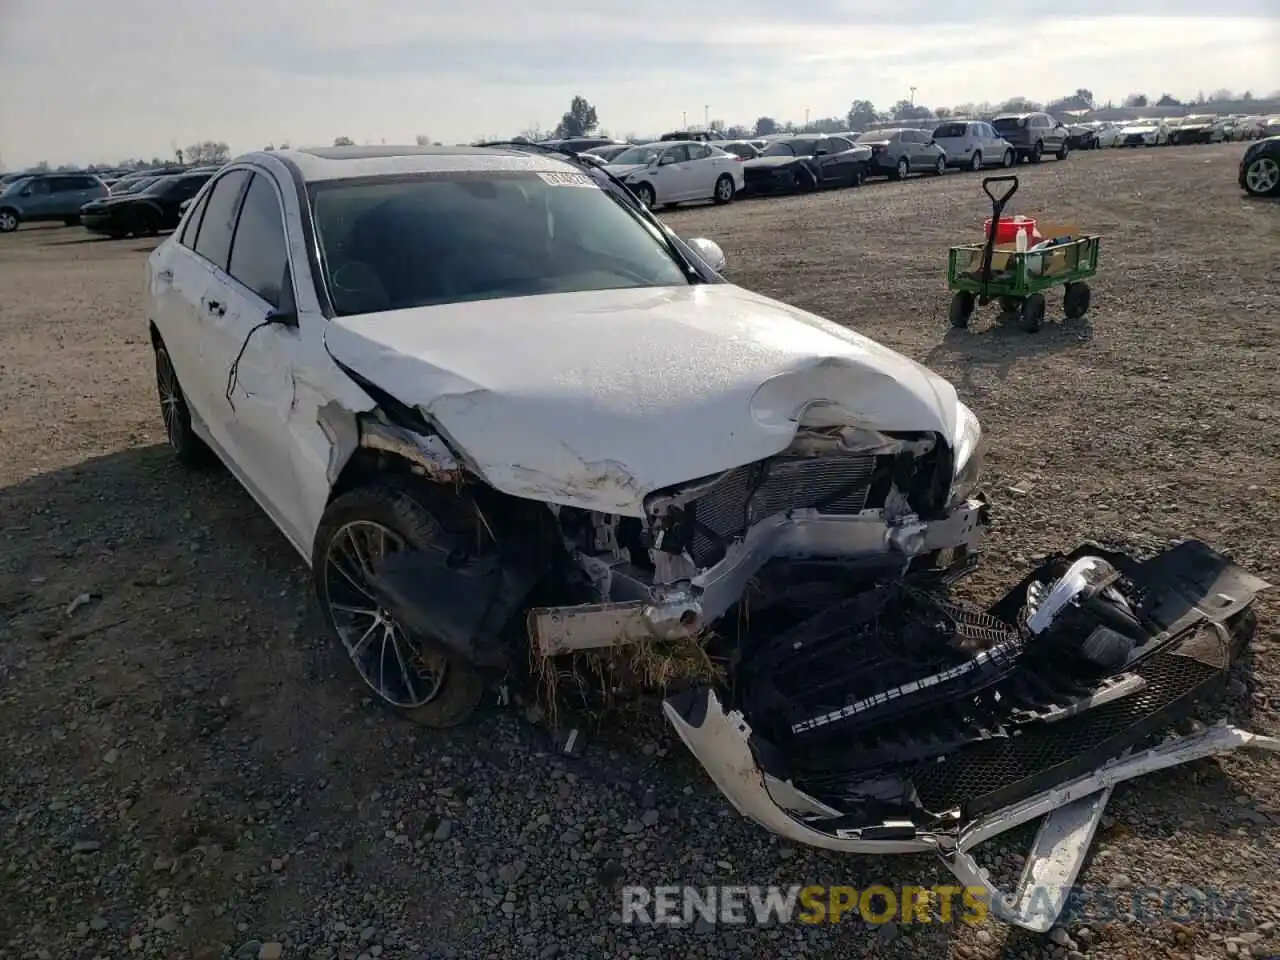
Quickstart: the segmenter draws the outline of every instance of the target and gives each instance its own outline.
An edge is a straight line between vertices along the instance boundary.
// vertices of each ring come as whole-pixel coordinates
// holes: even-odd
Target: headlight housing
[[[966,500],[978,489],[982,476],[984,447],[981,426],[974,412],[963,403],[958,403],[958,435],[954,453],[954,475],[948,499],[948,508],[953,508]]]

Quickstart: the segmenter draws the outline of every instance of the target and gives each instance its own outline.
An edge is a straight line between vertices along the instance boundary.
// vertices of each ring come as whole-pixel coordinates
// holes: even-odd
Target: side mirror
[[[296,312],[290,307],[285,306],[272,308],[264,318],[264,323],[274,325],[280,325],[295,328],[299,325]]]
[[[726,257],[720,246],[715,242],[705,238],[694,238],[686,242],[713,271],[720,273],[726,266]]]

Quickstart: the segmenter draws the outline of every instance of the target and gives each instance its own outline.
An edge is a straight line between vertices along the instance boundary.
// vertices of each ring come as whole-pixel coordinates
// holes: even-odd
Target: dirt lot
[[[1163,774],[1117,792],[1099,851],[1082,880],[1127,900],[1131,887],[1249,894],[1249,918],[1176,921],[1155,916],[1158,896],[1145,899],[1146,918],[1074,919],[1054,944],[990,925],[651,930],[617,925],[621,883],[929,884],[950,877],[926,859],[867,860],[788,849],[738,818],[662,728],[597,735],[580,761],[549,753],[545,734],[516,711],[497,713],[447,735],[425,735],[371,705],[321,633],[302,564],[249,498],[223,471],[188,475],[170,461],[158,414],[140,297],[145,243],[88,240],[80,229],[31,229],[0,238],[0,529],[0,958],[251,957],[279,942],[286,958],[595,957],[1258,957],[1279,953],[1280,764],[1243,755]],[[1091,315],[1029,335],[980,315],[969,332],[948,329],[945,247],[978,235],[986,209],[978,178],[962,174],[822,195],[677,211],[668,218],[681,234],[720,240],[736,282],[849,324],[950,376],[985,423],[996,522],[987,564],[970,589],[989,599],[1040,554],[1093,537],[1147,549],[1184,534],[1208,539],[1263,576],[1280,583],[1280,292],[1274,282],[1280,207],[1244,200],[1234,184],[1239,145],[1086,154],[1025,169],[1014,211],[1074,221],[1107,235]],[[1233,690],[1235,714],[1259,729],[1277,728],[1280,593],[1261,601],[1254,685]],[[1025,834],[990,852],[997,875],[1016,874]]]

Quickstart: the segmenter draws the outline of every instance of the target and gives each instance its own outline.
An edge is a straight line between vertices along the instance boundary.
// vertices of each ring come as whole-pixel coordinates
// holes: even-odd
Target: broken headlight
[[[983,462],[983,441],[980,423],[972,410],[962,403],[958,403],[958,422],[957,439],[954,452],[955,460],[955,470],[948,501],[948,507],[954,507],[968,499],[977,489],[981,480]]]

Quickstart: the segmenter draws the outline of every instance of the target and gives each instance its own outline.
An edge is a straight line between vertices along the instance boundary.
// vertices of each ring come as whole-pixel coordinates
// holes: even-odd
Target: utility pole
[[[805,127],[807,131],[809,125],[810,117],[810,108],[805,108]]]
[[[682,111],[682,125],[681,123],[682,130],[687,128],[687,111]]]
[[[709,105],[704,105],[704,131],[709,130]]]
[[[912,85],[910,88],[910,102],[911,106],[914,106],[914,101],[916,93],[917,87]]]

